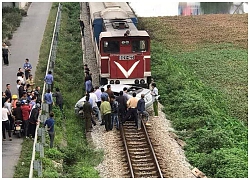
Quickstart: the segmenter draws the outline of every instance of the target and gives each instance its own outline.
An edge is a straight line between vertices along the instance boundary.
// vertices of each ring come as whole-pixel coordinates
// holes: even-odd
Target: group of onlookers
[[[53,118],[54,114],[52,111],[53,97],[57,98],[56,99],[56,103],[59,107],[64,117],[63,108],[63,99],[61,94],[59,88],[56,88],[56,92],[52,94],[51,91],[53,88],[53,83],[54,79],[51,71],[50,70],[46,76],[45,74],[44,80],[46,84],[47,90],[43,100],[41,98],[40,86],[35,86],[33,77],[31,73],[32,67],[27,57],[24,64],[23,68],[19,68],[17,74],[16,86],[17,94],[12,94],[10,84],[6,84],[6,90],[2,94],[2,127],[3,141],[7,140],[6,139],[6,131],[8,132],[9,140],[12,141],[12,132],[15,133],[15,122],[21,121],[22,126],[23,134],[26,139],[30,138],[34,139],[36,126],[40,121],[38,118],[39,116],[39,112],[41,109],[41,103],[43,101],[49,105],[49,112],[50,117],[46,121],[44,125],[46,126],[51,140],[50,147],[53,147],[54,133],[54,120]]]
[[[118,97],[116,97],[111,89],[112,85],[107,85],[107,89],[105,92],[104,87],[100,89],[97,85],[94,89],[92,85],[92,79],[88,77],[87,78],[88,81],[91,80],[91,87],[86,82],[86,77],[90,74],[87,64],[85,64],[85,81],[86,99],[83,105],[83,111],[85,123],[86,131],[91,133],[92,129],[92,123],[95,127],[96,123],[94,119],[95,116],[101,124],[99,125],[105,125],[106,132],[112,130],[115,124],[117,131],[120,127],[120,123],[124,123],[128,120],[131,119],[135,120],[136,126],[139,131],[141,128],[141,123],[144,116],[146,120],[146,125],[151,126],[148,122],[149,118],[149,114],[146,110],[144,96],[144,94],[141,95],[141,99],[136,98],[136,93],[131,94],[134,97],[129,98],[126,87],[120,92]],[[158,90],[155,83],[151,83],[151,94],[153,97],[153,103],[155,115],[156,118],[158,115],[158,99],[157,101],[158,94]]]
[[[15,123],[19,120],[21,121],[23,132],[26,138],[31,135],[31,138],[34,138],[36,125],[38,122],[38,118],[40,107],[41,100],[40,87],[35,85],[33,77],[31,73],[30,74],[32,67],[30,63],[29,64],[29,59],[26,59],[23,66],[24,72],[23,72],[22,68],[19,68],[16,77],[16,86],[17,94],[12,95],[10,83],[6,84],[6,90],[2,94],[2,127],[3,141],[7,140],[6,139],[6,130],[7,130],[10,142],[12,140],[11,136],[11,132],[15,130]]]

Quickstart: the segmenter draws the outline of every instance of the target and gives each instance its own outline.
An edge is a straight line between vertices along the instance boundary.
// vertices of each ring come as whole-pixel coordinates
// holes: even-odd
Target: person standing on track
[[[93,111],[96,115],[98,118],[98,119],[100,123],[102,119],[101,118],[101,114],[99,109],[97,105],[98,100],[96,94],[94,92],[94,88],[92,88],[90,93],[89,94],[90,100],[91,98],[93,102],[92,107]]]
[[[115,123],[116,125],[116,129],[119,130],[119,126],[118,111],[118,103],[115,98],[115,96],[111,96],[110,102],[111,108],[111,125],[112,129]]]
[[[134,96],[127,101],[128,110],[124,119],[124,122],[130,118],[128,117],[133,117],[135,121],[137,129],[140,130],[138,127],[138,122],[137,107],[138,99],[136,98],[136,94],[135,92],[131,95]]]
[[[99,90],[99,86],[95,86],[95,91],[94,92],[96,95],[98,100],[97,105],[100,110],[101,100],[101,95],[102,93],[100,89]]]
[[[85,123],[85,130],[86,132],[90,132],[92,131],[91,128],[92,127],[91,122],[93,113],[92,106],[89,101],[89,96],[86,96],[86,100],[83,105],[83,111]]]
[[[113,95],[114,97],[114,94],[112,90],[111,89],[111,85],[107,85],[107,89],[106,92],[109,96],[109,98],[110,100]]]
[[[105,100],[105,97],[102,97],[102,102],[100,106],[101,113],[103,121],[105,122],[105,127],[106,131],[112,130],[111,123],[111,107],[109,102]]]
[[[144,99],[145,95],[143,94],[141,94],[141,98],[138,102],[137,104],[138,116],[138,128],[141,129],[141,125],[143,118],[144,115],[146,118],[146,122],[148,122],[148,119],[149,115],[147,111],[146,110],[145,105],[145,101]],[[145,124],[149,126],[151,124],[147,123]]]
[[[7,46],[5,42],[3,42],[2,49],[2,55],[4,63],[4,65],[5,65],[9,66],[9,62],[8,55],[9,53],[11,56],[11,53],[8,46]]]
[[[127,104],[126,103],[127,101],[125,96],[123,96],[123,91],[120,91],[118,98],[117,96],[118,108],[118,115],[120,122],[123,122],[124,120],[125,115],[126,115]]]
[[[90,92],[93,86],[92,85],[91,76],[87,70],[85,73],[85,90],[88,94]]]

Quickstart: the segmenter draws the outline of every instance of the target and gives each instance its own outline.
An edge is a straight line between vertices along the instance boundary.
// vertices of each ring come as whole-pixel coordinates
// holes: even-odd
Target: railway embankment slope
[[[248,71],[248,14],[236,15],[230,15],[222,14],[220,15],[180,16],[140,18],[139,20],[141,29],[146,29],[150,34],[152,42],[151,47],[152,56],[151,54],[152,75],[156,82],[161,96],[161,101],[168,119],[170,119],[176,132],[187,144],[185,148],[185,154],[192,165],[197,167],[210,177],[247,177],[248,167],[248,158],[247,154],[248,140],[247,125],[248,111],[248,77],[247,79]]]

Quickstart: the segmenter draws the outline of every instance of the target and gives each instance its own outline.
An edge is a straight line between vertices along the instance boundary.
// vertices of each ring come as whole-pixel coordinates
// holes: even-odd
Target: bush
[[[27,12],[25,10],[16,8],[5,7],[3,8],[2,9],[2,37],[3,39],[7,38],[11,39],[12,38],[12,34],[20,25],[22,18],[22,17],[27,15]]]

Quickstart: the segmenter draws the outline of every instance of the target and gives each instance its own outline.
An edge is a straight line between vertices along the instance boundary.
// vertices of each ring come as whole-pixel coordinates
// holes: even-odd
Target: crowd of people
[[[86,132],[91,132],[93,127],[91,126],[96,124],[95,118],[100,122],[100,125],[105,125],[105,130],[108,131],[112,130],[114,125],[118,131],[120,127],[120,123],[124,123],[128,120],[134,119],[138,130],[140,130],[143,119],[145,119],[147,127],[151,125],[148,122],[149,118],[149,114],[146,110],[144,96],[145,98],[145,94],[141,94],[141,99],[136,98],[136,93],[133,93],[133,97],[129,98],[126,87],[121,91],[119,92],[119,96],[116,98],[112,90],[112,85],[107,85],[107,89],[105,92],[105,89],[98,86],[93,87],[91,75],[90,71],[87,64],[84,65],[85,77],[85,81],[86,99],[83,105],[83,110],[84,118],[85,122]],[[153,98],[153,102],[155,117],[158,117],[158,90],[154,81],[151,85],[151,94]]]
[[[27,57],[24,64],[23,68],[19,68],[16,77],[16,86],[17,94],[12,94],[12,89],[9,83],[6,86],[6,90],[2,94],[2,127],[3,141],[6,141],[6,131],[8,132],[9,140],[12,141],[12,131],[15,135],[15,122],[21,121],[24,138],[29,139],[29,138],[34,139],[36,126],[40,121],[38,118],[41,108],[41,103],[44,102],[48,104],[50,117],[46,120],[44,126],[46,126],[50,137],[50,147],[53,147],[54,135],[54,114],[52,111],[53,97],[57,98],[56,99],[56,105],[58,105],[64,117],[63,108],[63,99],[61,94],[59,88],[56,88],[56,92],[52,94],[51,91],[53,88],[53,83],[54,79],[51,71],[44,77],[44,81],[46,84],[46,93],[43,100],[41,98],[41,94],[40,87],[35,85],[33,77],[31,73],[32,67]]]

